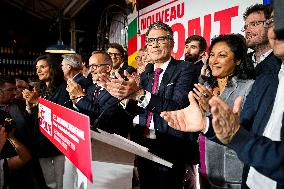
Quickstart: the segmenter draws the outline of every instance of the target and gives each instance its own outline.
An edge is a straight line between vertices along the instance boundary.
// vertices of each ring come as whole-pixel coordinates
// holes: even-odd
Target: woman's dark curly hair
[[[61,68],[61,65],[58,59],[54,56],[50,54],[46,54],[39,56],[35,61],[35,66],[39,60],[44,60],[48,63],[49,67],[49,71],[50,81],[48,86],[47,86],[45,81],[40,81],[38,87],[37,91],[39,92],[40,96],[48,96],[53,94],[53,93],[62,83],[64,81],[63,72]]]
[[[252,60],[247,56],[247,48],[245,39],[242,35],[238,34],[228,34],[224,35],[220,35],[212,39],[208,54],[210,55],[212,49],[216,43],[221,42],[225,42],[229,47],[233,53],[234,54],[234,58],[235,60],[239,60],[241,61],[239,65],[236,65],[235,70],[232,76],[236,76],[239,79],[255,79],[255,71]],[[207,68],[209,71],[209,77],[206,77],[205,81],[210,85],[213,87],[217,86],[217,78],[215,78],[212,74],[212,72],[208,64],[209,58],[207,60]]]

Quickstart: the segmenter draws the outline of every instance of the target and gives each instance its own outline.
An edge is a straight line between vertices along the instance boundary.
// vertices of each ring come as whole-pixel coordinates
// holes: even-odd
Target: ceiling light
[[[64,45],[63,41],[60,39],[59,39],[56,45],[52,45],[48,47],[45,51],[45,52],[52,53],[76,53],[75,50],[66,45]]]
[[[62,18],[60,10],[59,12],[58,26],[59,28],[59,39],[57,43],[57,44],[49,46],[45,51],[45,52],[52,53],[58,53],[63,54],[68,53],[68,54],[72,53],[76,53],[75,50],[66,45],[65,46],[62,40],[61,33],[62,33],[61,28],[61,22]]]

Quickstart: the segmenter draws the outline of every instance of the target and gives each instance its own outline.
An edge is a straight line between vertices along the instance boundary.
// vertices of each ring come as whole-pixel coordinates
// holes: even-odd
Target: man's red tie
[[[102,88],[102,87],[97,85],[95,90],[93,98],[94,102],[95,102],[95,101],[99,95]]]
[[[154,72],[154,78],[152,86],[152,90],[151,92],[152,94],[156,94],[157,92],[158,85],[159,81],[159,77],[160,75],[163,71],[164,70],[160,68],[156,68]],[[152,112],[149,111],[147,117],[146,124],[145,135],[146,137],[149,133],[149,129],[152,118]]]

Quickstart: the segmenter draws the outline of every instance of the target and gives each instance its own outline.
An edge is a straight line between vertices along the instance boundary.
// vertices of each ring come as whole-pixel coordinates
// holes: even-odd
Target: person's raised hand
[[[209,112],[210,110],[210,108],[209,103],[208,103],[212,96],[212,91],[207,88],[203,85],[199,83],[194,85],[196,87],[193,89],[194,93],[195,100],[196,98],[203,112]]]
[[[238,97],[235,101],[233,109],[232,109],[223,101],[218,97],[212,97],[212,99],[208,102],[211,106],[211,112],[213,117],[212,122],[213,128],[217,138],[224,144],[226,144],[230,143],[233,137],[239,129],[240,127],[239,121],[240,113],[242,102],[242,97]]]
[[[161,117],[165,119],[168,123],[170,127],[171,127],[178,130],[188,132],[194,132],[201,131],[205,128],[206,120],[205,116],[204,116],[202,111],[201,111],[199,106],[195,98],[194,99],[193,91],[189,92],[188,97],[190,104],[189,106],[183,109],[174,111],[169,111],[163,112],[161,113]]]

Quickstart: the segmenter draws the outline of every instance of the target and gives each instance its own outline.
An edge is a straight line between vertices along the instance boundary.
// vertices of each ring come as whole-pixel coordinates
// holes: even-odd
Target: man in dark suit
[[[135,79],[125,72],[128,77],[128,81],[123,80],[117,72],[116,75],[117,79],[109,80],[105,78],[108,91],[114,96],[121,99],[131,94],[125,110],[134,115],[139,114],[139,125],[135,126],[135,131],[132,136],[133,140],[149,148],[151,152],[173,163],[173,168],[169,168],[141,157],[138,158],[138,169],[141,189],[179,189],[183,187],[183,182],[185,170],[185,162],[189,159],[196,162],[198,153],[197,140],[197,136],[191,133],[186,133],[175,130],[169,127],[165,121],[159,115],[159,113],[166,110],[173,110],[185,107],[188,103],[187,98],[187,94],[193,87],[197,81],[198,75],[191,66],[194,66],[183,61],[175,60],[171,55],[171,51],[174,47],[173,32],[169,26],[161,22],[151,24],[146,34],[146,40],[148,52],[154,64],[155,73],[142,73],[140,80],[140,87],[135,81]]]
[[[62,70],[64,74],[64,78],[67,80],[71,78],[72,79],[77,83],[84,89],[86,89],[92,84],[88,79],[84,77],[82,73],[80,72],[82,68],[82,60],[80,55],[78,54],[66,54],[62,55],[63,59],[61,64]]]
[[[137,71],[133,67],[128,65],[127,61],[127,57],[126,53],[124,49],[120,44],[116,43],[110,43],[108,46],[107,52],[111,57],[113,64],[113,69],[111,73],[114,77],[114,73],[117,72],[121,75],[125,74],[124,73],[124,70],[126,70],[130,73]]]
[[[95,122],[98,127],[106,131],[111,133],[115,133],[119,134],[123,136],[127,136],[132,120],[132,117],[129,116],[122,107],[114,103],[118,100],[109,94],[100,84],[99,79],[99,74],[103,73],[109,75],[112,69],[112,61],[110,57],[106,52],[100,51],[95,51],[92,55],[89,60],[89,65],[93,80],[95,84],[91,85],[86,91],[85,94],[82,89],[78,84],[71,80],[68,80],[68,85],[67,90],[72,98],[79,98],[74,100],[74,104],[79,111],[80,112],[90,116],[91,124]],[[98,117],[102,114],[100,118]]]

